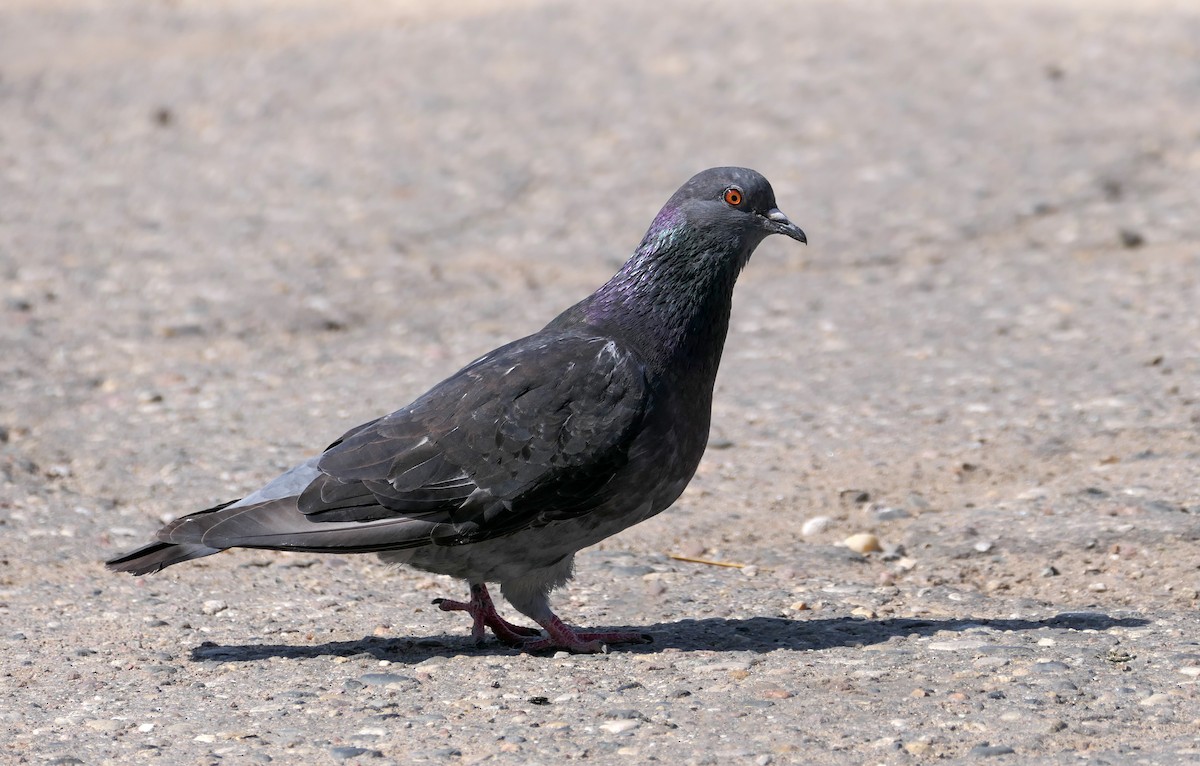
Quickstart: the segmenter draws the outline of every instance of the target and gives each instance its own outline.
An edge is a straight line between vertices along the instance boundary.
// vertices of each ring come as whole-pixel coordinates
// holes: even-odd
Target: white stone
[[[214,615],[227,609],[228,607],[224,601],[218,600],[206,600],[202,605],[201,610],[204,615]]]
[[[801,528],[801,534],[805,537],[810,537],[821,534],[829,528],[832,524],[832,519],[827,516],[815,516],[805,521]]]

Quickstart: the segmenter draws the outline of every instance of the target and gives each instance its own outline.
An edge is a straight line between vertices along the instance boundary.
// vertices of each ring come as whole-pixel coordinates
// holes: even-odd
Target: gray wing
[[[539,334],[511,343],[472,363],[406,408],[352,430],[323,452],[235,505],[179,519],[158,534],[163,542],[200,543],[217,549],[236,546],[348,552],[375,551],[434,544],[460,545],[587,513],[611,497],[610,479],[624,463],[651,400],[640,361],[608,339],[574,335],[550,336]]]

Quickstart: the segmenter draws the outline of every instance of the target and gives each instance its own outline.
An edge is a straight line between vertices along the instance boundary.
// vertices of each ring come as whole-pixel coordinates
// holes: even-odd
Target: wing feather
[[[161,542],[223,548],[236,546],[294,550],[355,552],[378,551],[426,545],[460,545],[587,513],[606,502],[609,482],[625,461],[652,400],[639,359],[608,340],[583,334],[542,334],[511,343],[467,366],[404,409],[352,429],[323,452],[240,502],[179,518],[159,532]]]
[[[626,449],[640,425],[650,400],[643,369],[636,357],[603,338],[572,335],[553,339],[531,338],[508,345],[459,372],[413,404],[354,433],[321,456],[318,466],[326,478],[319,483],[344,482],[365,487],[382,507],[418,516],[426,521],[460,525],[463,541],[483,539],[554,519],[585,513],[602,501],[597,491],[626,460]],[[325,502],[306,492],[300,510],[316,518],[327,511]]]

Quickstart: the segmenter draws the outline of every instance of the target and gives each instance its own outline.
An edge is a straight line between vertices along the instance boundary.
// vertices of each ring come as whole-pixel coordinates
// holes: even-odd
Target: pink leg
[[[603,651],[607,644],[636,643],[653,643],[653,638],[650,634],[635,632],[585,632],[577,631],[566,625],[556,615],[551,615],[549,619],[539,622],[548,634],[547,638],[527,640],[520,647],[522,651],[533,652],[551,649],[559,649],[577,653],[595,653]]]
[[[583,632],[577,631],[563,623],[560,618],[552,614],[546,620],[538,620],[548,636],[542,637],[541,630],[513,624],[503,619],[497,612],[484,583],[471,584],[471,601],[463,602],[437,598],[434,602],[442,611],[467,611],[473,618],[472,637],[477,645],[483,644],[488,627],[502,643],[526,652],[534,652],[556,649],[579,653],[595,653],[603,651],[607,644],[636,643],[650,643],[654,640],[649,634],[634,632]]]
[[[532,636],[540,636],[541,632],[536,629],[512,624],[502,618],[497,612],[484,583],[471,584],[471,602],[462,602],[445,599],[436,599],[432,602],[444,611],[467,611],[473,618],[472,637],[477,645],[483,645],[486,628],[491,628],[497,639],[508,646],[523,647]]]

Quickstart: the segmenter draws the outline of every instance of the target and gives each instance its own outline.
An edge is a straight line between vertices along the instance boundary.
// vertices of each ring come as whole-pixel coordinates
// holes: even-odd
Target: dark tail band
[[[221,549],[190,543],[178,544],[155,542],[142,547],[122,556],[106,562],[106,567],[114,571],[128,572],[134,575],[141,575],[154,573],[174,564],[218,553]]]

